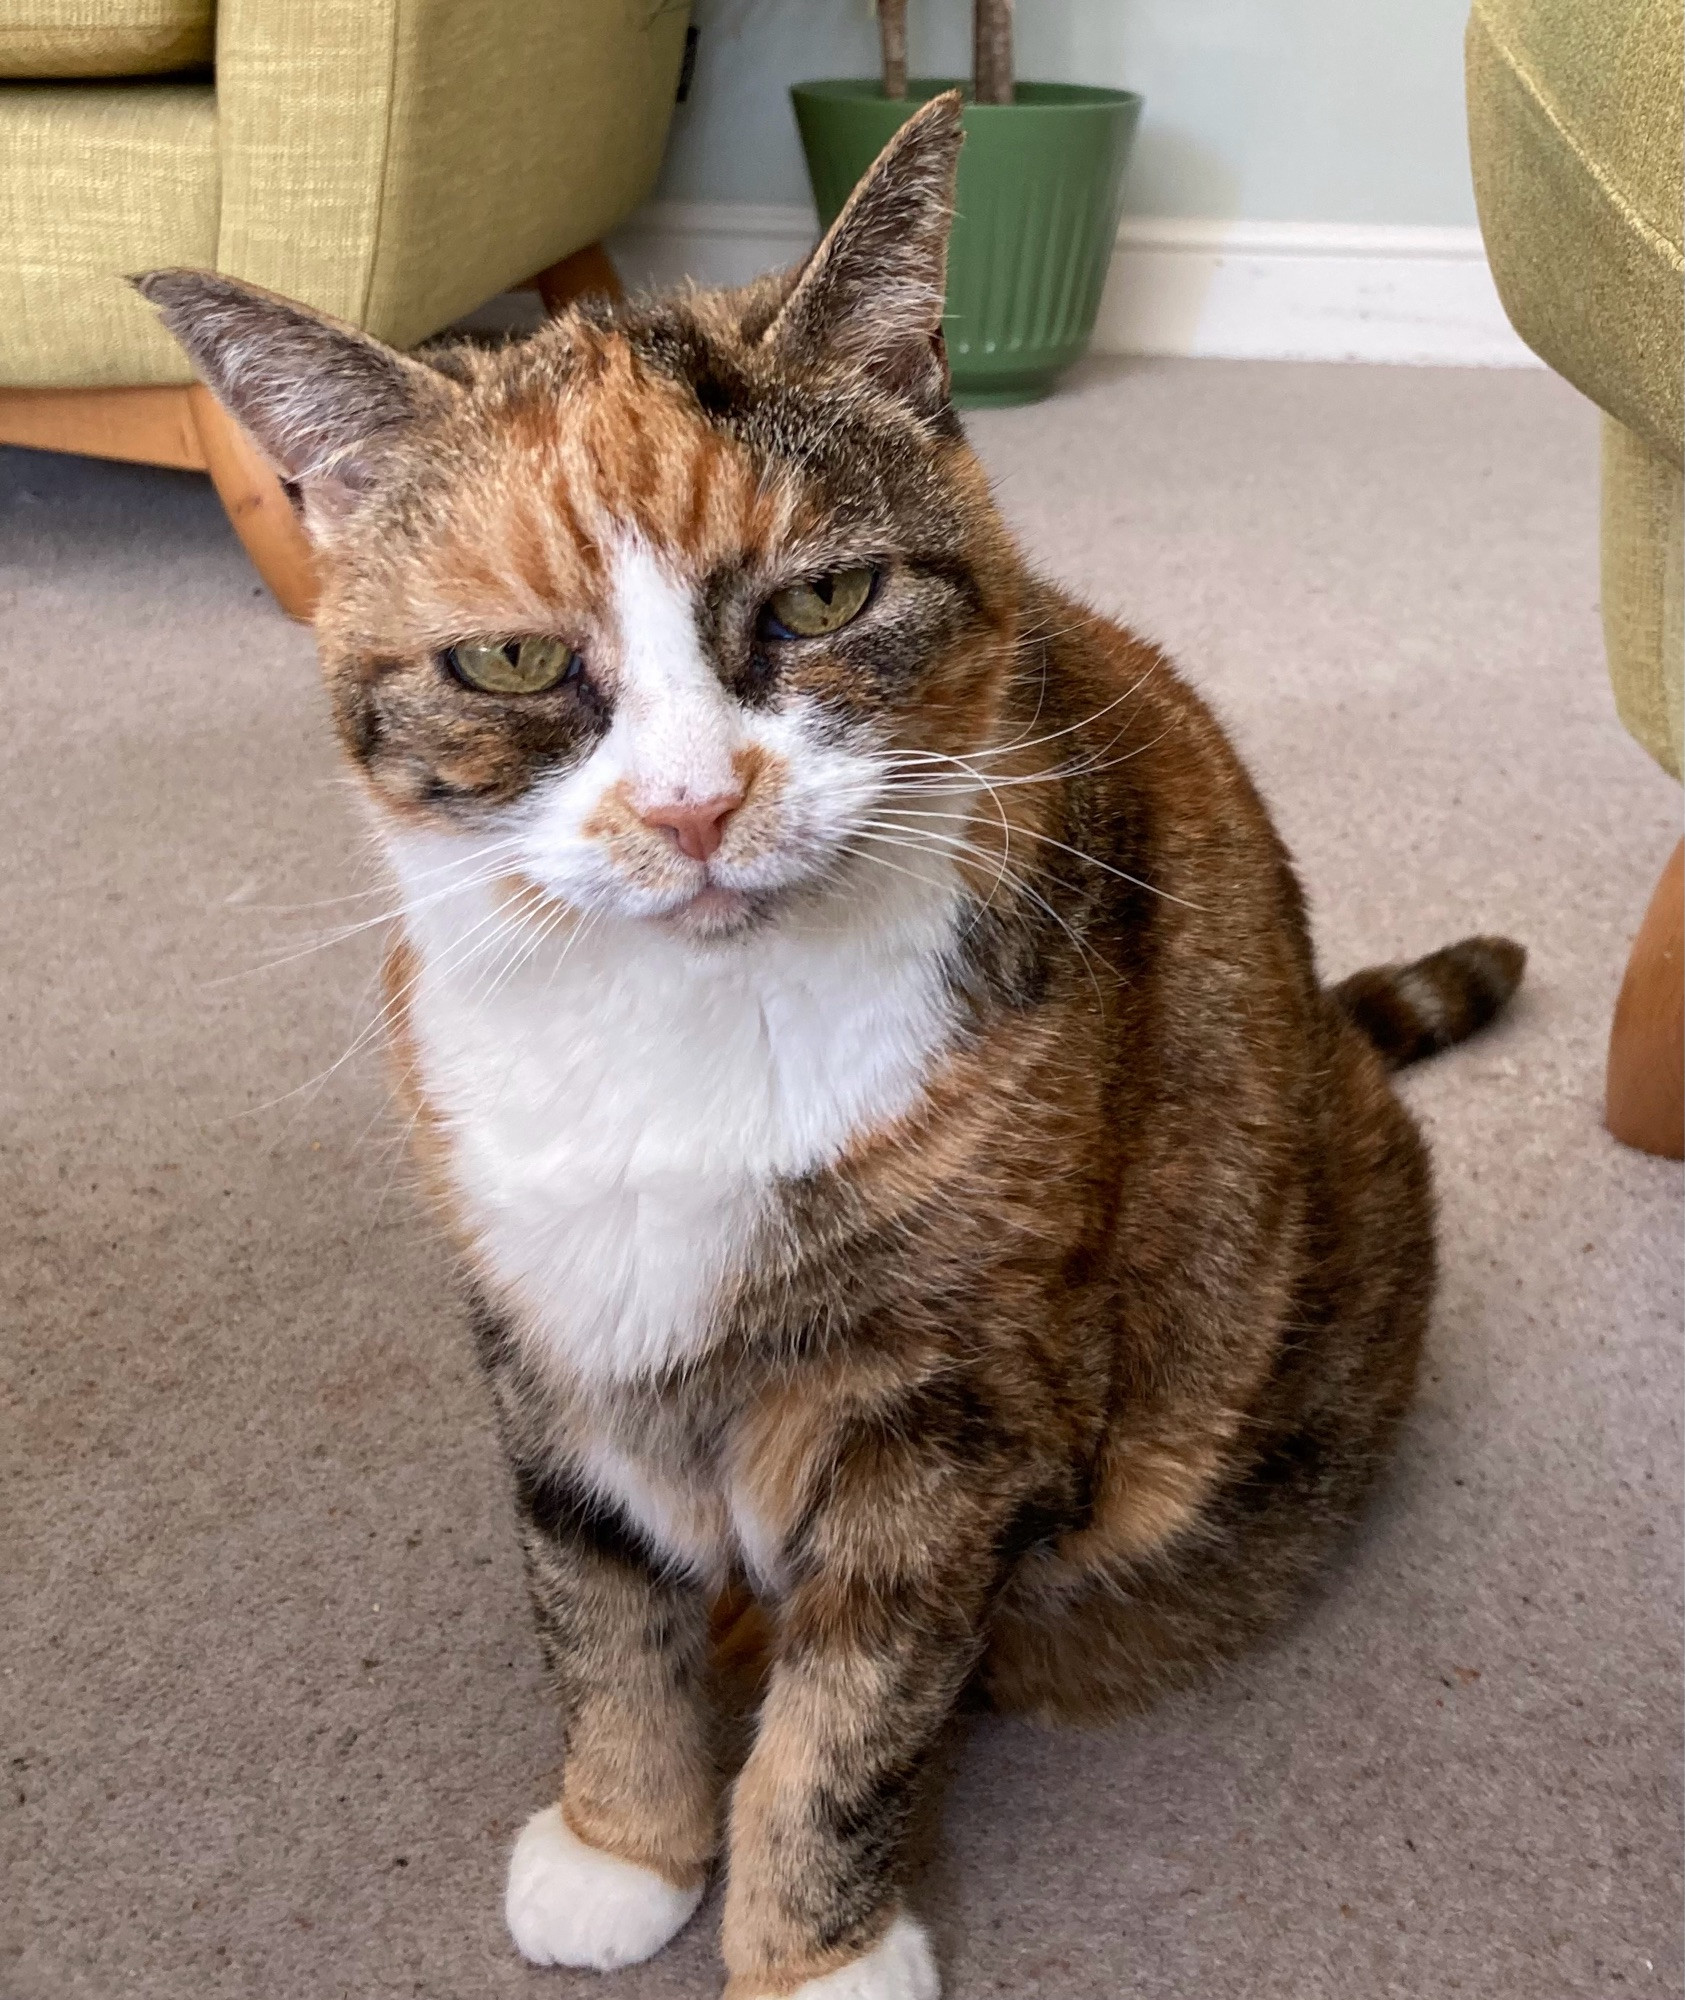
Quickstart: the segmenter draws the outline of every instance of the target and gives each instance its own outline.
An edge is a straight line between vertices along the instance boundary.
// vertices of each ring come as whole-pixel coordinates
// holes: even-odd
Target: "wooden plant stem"
[[[888,99],[904,99],[907,94],[907,0],[878,0],[878,11],[882,60],[882,94]]]
[[[974,0],[974,96],[977,103],[1003,105],[1013,103],[1012,0]]]
[[[1614,1013],[1608,1053],[1605,1122],[1613,1137],[1640,1150],[1676,1159],[1685,1155],[1685,843],[1676,846],[1661,876],[1636,937]]]

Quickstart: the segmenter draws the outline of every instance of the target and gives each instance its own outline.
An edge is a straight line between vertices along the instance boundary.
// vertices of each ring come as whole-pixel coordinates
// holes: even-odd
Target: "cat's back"
[[[1025,683],[1032,713],[1018,732],[1050,759],[1045,818],[1028,830],[1042,869],[1084,907],[1093,943],[1107,950],[1125,985],[1164,1028],[1180,1019],[1183,1039],[1247,1050],[1278,1072],[1296,1048],[1321,1047],[1328,1023],[1317,976],[1304,898],[1289,855],[1254,780],[1214,708],[1157,643],[1045,583],[1027,607],[1045,659],[1041,673]],[[1127,1032],[1140,1032],[1144,1009],[1134,1007]]]

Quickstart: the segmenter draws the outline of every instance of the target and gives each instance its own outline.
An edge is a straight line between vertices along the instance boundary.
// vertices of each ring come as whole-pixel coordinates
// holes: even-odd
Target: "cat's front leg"
[[[507,1927],[522,1954],[533,1962],[610,1969],[650,1957],[684,1925],[701,1899],[716,1836],[716,1777],[705,1704],[707,1616],[701,1589],[664,1568],[624,1517],[564,1472],[516,1467],[522,1537],[540,1637],[562,1701],[566,1753],[561,1800],[527,1822],[511,1856],[505,1900]]]
[[[805,1524],[789,1565],[796,1579],[781,1608],[776,1653],[755,1744],[733,1794],[722,1944],[729,1972],[726,2000],[936,2000],[939,1984],[929,1944],[900,1899],[904,1846],[917,1791],[933,1750],[976,1659],[1010,1505],[1004,1491],[945,1492],[940,1465],[919,1459],[930,1443],[912,1428],[879,1435],[856,1463],[836,1466],[829,1476],[829,1503]]]

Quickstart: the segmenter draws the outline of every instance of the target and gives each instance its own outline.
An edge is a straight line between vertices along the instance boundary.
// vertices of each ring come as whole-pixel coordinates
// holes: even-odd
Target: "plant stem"
[[[902,99],[907,96],[907,0],[877,0],[882,57],[882,88],[885,98]]]
[[[1012,0],[974,0],[974,98],[979,104],[1009,104],[1013,102]]]

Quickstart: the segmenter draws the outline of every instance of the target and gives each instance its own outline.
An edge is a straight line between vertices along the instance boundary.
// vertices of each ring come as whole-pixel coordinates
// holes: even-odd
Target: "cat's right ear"
[[[424,414],[438,411],[461,392],[444,377],[346,324],[262,288],[206,270],[162,269],[135,276],[131,282],[154,306],[218,401],[234,416],[283,478],[298,484],[309,525],[320,530],[348,513],[373,482],[383,448]]]

